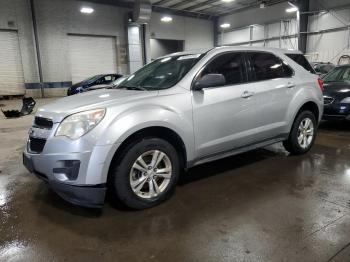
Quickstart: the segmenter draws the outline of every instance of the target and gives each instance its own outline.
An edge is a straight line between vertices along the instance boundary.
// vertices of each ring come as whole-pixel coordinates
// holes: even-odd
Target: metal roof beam
[[[175,15],[191,17],[196,18],[200,18],[210,20],[214,19],[214,16],[211,15],[206,13],[191,11],[181,10],[177,9],[173,9],[156,5],[153,5],[152,7],[152,11],[157,12],[171,14]]]
[[[212,4],[218,2],[220,2],[220,0],[207,0],[207,1],[199,3],[198,3],[187,8],[185,8],[185,10],[190,11],[194,10],[201,7]]]
[[[166,4],[174,0],[162,0],[157,2],[156,2],[151,5],[160,5],[158,6]]]
[[[169,8],[176,8],[180,7],[189,3],[189,1],[187,0],[183,0],[185,1],[181,1],[172,5],[169,6]]]
[[[240,7],[236,7],[231,9],[226,9],[225,11],[217,13],[216,15],[219,16],[224,16],[233,14],[239,12],[245,11],[250,9],[255,8],[259,6],[257,3],[258,2],[251,2],[251,3],[245,6],[238,8]],[[287,2],[287,0],[272,0],[268,2],[267,3],[267,7],[270,6],[285,2]]]

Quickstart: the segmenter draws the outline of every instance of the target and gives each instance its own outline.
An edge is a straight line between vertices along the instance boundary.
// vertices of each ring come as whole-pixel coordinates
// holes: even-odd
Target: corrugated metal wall
[[[260,25],[256,24],[256,25],[249,26],[244,28],[234,29],[228,32],[223,32],[219,37],[219,45],[236,45],[257,46],[261,46],[281,48],[290,49],[298,49],[298,43],[296,35],[298,30],[297,29],[297,24],[296,19],[286,19],[286,20]]]
[[[221,32],[218,36],[219,44],[224,45],[237,45],[274,47],[292,49],[298,49],[298,43],[297,39],[298,27],[296,17],[296,13],[289,14],[284,11],[288,4],[282,3],[263,9],[256,8],[245,11],[220,18],[219,24],[226,22],[231,23],[231,29]],[[346,0],[328,1],[310,0],[310,8],[316,13],[310,13],[309,16],[307,52],[306,54],[309,60],[313,62],[330,62],[337,63],[341,55],[350,55],[350,2]],[[258,23],[251,26],[248,24]],[[319,12],[323,10],[328,10],[325,12]]]
[[[25,94],[24,79],[22,63],[17,32],[12,32],[0,31],[0,96],[5,95],[21,95]]]
[[[341,55],[350,55],[350,28],[347,26],[350,25],[350,8],[340,10],[332,10],[328,12],[322,12],[309,17],[309,33],[307,47],[307,54],[310,61],[317,62],[330,62],[337,63]]]

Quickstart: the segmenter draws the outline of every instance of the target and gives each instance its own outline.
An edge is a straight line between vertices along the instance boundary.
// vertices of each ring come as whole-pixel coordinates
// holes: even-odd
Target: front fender
[[[131,135],[142,129],[150,127],[163,127],[168,128],[177,133],[184,143],[186,148],[187,158],[189,160],[193,159],[194,153],[194,144],[192,118],[192,111],[179,112],[170,107],[155,105],[141,105],[139,106],[128,109],[116,116],[104,130],[101,135],[96,145],[116,144],[120,145],[122,143]],[[114,156],[115,151],[110,153]],[[114,150],[118,149],[114,147]]]

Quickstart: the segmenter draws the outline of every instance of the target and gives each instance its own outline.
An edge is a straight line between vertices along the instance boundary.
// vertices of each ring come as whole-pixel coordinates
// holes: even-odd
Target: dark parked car
[[[121,82],[122,83],[127,77],[128,79],[129,75],[124,75],[119,78],[108,84],[101,85],[95,86],[94,87],[94,88],[99,89],[103,88],[110,89],[117,88]]]
[[[84,92],[98,89],[105,88],[105,86],[110,84],[114,81],[123,76],[119,74],[100,74],[102,75],[97,75],[89,78],[73,85],[69,88],[68,87],[67,94],[68,96]]]
[[[335,65],[329,62],[327,63],[322,62],[318,62],[313,64],[313,67],[317,74],[323,77],[335,68]]]
[[[350,65],[343,65],[337,67],[329,73],[324,77],[324,114],[323,118],[327,120],[337,119],[342,120],[350,120]]]

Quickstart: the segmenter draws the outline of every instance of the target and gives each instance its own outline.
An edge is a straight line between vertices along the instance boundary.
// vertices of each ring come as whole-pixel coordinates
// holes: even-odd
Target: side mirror
[[[226,81],[224,75],[220,74],[205,74],[201,79],[197,80],[194,84],[194,90],[201,90],[204,88],[210,87],[214,87],[221,86],[226,84]]]

